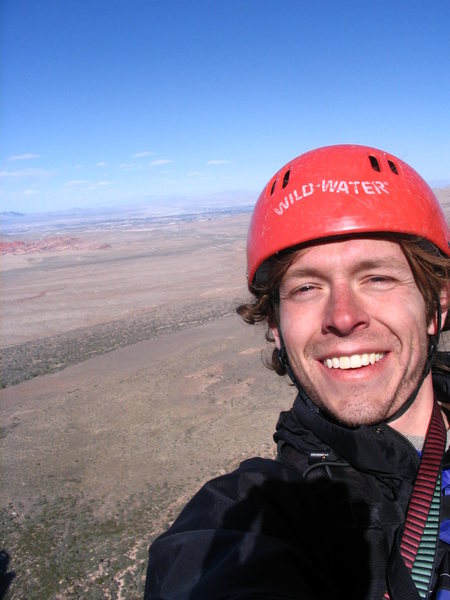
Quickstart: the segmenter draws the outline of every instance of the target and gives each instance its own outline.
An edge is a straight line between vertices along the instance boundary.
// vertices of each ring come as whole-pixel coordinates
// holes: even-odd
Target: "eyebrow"
[[[387,258],[370,259],[366,259],[358,263],[357,270],[369,270],[375,268],[383,268],[387,267],[396,269],[400,269],[404,266],[398,260],[391,257]]]
[[[383,268],[388,268],[392,271],[403,271],[405,266],[397,260],[391,257],[382,258],[365,259],[356,263],[352,271],[356,273],[362,271]],[[322,269],[316,268],[308,265],[295,267],[293,264],[290,269],[286,273],[283,279],[307,277],[321,277],[323,273]]]

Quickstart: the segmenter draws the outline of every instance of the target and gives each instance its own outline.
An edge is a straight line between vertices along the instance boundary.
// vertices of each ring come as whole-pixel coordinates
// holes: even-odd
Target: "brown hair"
[[[450,258],[444,255],[432,244],[426,240],[409,236],[387,235],[381,236],[371,235],[366,237],[385,239],[399,243],[412,271],[417,286],[425,301],[427,322],[430,323],[436,314],[438,300],[442,292],[450,287]],[[279,289],[281,281],[292,263],[306,246],[290,248],[271,257],[263,265],[264,277],[252,284],[250,290],[253,296],[252,301],[239,305],[236,310],[246,323],[253,324],[260,322],[266,322],[268,326],[265,335],[265,339],[270,342],[274,342],[270,327],[278,325],[279,299]],[[266,361],[266,365],[275,370],[279,375],[283,375],[287,372],[278,359],[278,350],[273,349],[271,360]],[[450,329],[450,310],[445,320],[441,325],[442,331]],[[442,306],[442,310],[446,310],[448,306]]]

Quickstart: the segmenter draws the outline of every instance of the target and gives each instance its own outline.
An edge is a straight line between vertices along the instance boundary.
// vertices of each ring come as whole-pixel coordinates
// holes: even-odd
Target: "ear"
[[[441,329],[445,322],[448,310],[450,291],[450,287],[446,286],[441,290],[440,294],[441,316]],[[428,327],[427,332],[430,335],[435,335],[437,331],[437,315],[435,315]]]
[[[281,348],[281,344],[279,330],[277,326],[271,326],[270,329],[272,335],[273,335],[277,349],[279,349]]]

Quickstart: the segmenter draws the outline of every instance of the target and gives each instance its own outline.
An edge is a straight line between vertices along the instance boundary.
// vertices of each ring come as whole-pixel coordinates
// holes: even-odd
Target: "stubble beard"
[[[294,369],[296,376],[304,390],[312,401],[323,413],[336,422],[345,426],[354,427],[361,425],[375,425],[384,421],[396,413],[405,403],[416,390],[417,386],[422,378],[427,358],[428,348],[428,336],[419,345],[418,351],[419,359],[416,369],[408,374],[404,364],[405,374],[392,395],[387,398],[382,396],[383,390],[380,390],[380,396],[374,399],[373,394],[364,395],[360,385],[348,385],[344,402],[335,409],[331,409],[328,403],[324,402],[317,392],[317,387],[307,374],[302,377],[297,374],[298,369]]]

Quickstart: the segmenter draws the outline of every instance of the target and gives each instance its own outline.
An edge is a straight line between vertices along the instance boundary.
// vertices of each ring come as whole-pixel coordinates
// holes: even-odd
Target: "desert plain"
[[[249,213],[150,225],[137,222],[79,226],[60,234],[61,245],[43,244],[41,240],[55,239],[55,232],[42,229],[3,237],[3,242],[26,239],[30,247],[1,256],[2,302],[1,342],[2,346],[1,435],[2,494],[1,499],[3,582],[6,599],[142,598],[149,542],[166,529],[190,496],[208,479],[235,467],[245,457],[274,454],[272,435],[280,410],[289,408],[293,395],[291,387],[264,367],[261,354],[265,350],[264,328],[247,326],[235,313],[236,306],[247,298],[245,275],[245,243]]]
[[[72,224],[57,231],[44,225],[1,236],[5,245],[20,240],[24,245],[9,248],[1,257],[2,320],[1,325],[2,377],[0,424],[2,487],[1,499],[0,596],[11,599],[131,599],[142,598],[149,543],[167,528],[190,497],[207,480],[237,466],[241,460],[255,455],[274,456],[272,434],[280,411],[289,409],[296,395],[289,383],[264,367],[263,359],[270,352],[263,325],[248,326],[236,314],[235,307],[248,298],[245,277],[245,242],[250,212],[244,212],[153,223],[137,219],[109,222]],[[437,191],[447,215],[450,211],[450,189]]]

